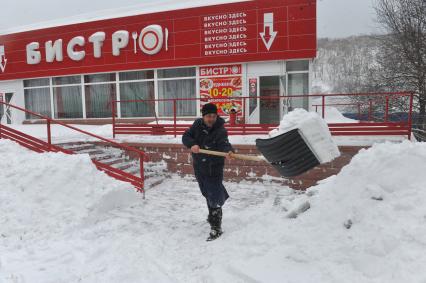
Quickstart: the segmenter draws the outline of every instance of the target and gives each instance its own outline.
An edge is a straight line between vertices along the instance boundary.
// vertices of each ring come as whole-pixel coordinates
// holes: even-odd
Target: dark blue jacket
[[[183,134],[182,139],[183,144],[190,149],[193,145],[197,145],[201,148],[216,151],[226,152],[233,151],[231,144],[229,143],[227,131],[224,127],[225,120],[218,116],[216,123],[210,129],[205,125],[202,118],[195,120],[192,126]],[[200,174],[205,176],[218,177],[223,177],[224,159],[225,158],[203,154],[192,154],[195,174]]]

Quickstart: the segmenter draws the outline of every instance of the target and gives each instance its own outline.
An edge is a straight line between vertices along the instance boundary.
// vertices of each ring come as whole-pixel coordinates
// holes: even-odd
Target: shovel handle
[[[231,154],[232,158],[243,160],[254,161],[258,162],[265,161],[265,160],[263,157],[259,156],[254,156],[239,154],[233,153]],[[228,153],[215,151],[200,149],[199,152],[205,154],[217,156],[226,157]]]

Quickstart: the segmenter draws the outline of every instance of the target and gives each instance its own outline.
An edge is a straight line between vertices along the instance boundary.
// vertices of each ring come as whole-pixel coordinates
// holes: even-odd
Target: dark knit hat
[[[217,114],[218,110],[216,105],[212,103],[207,103],[209,104],[205,104],[202,108],[202,116],[204,116],[208,114]]]

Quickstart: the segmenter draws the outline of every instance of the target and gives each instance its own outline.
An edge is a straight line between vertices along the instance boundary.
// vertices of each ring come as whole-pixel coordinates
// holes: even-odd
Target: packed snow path
[[[192,178],[183,179],[175,176],[149,191],[145,201],[127,185],[110,178],[95,169],[87,155],[37,154],[21,148],[12,142],[0,140],[0,283],[116,282],[339,282],[424,282],[426,278],[426,205],[426,143],[382,144],[361,152],[340,174],[325,181],[305,194],[298,194],[287,188],[269,184],[226,184],[231,196],[224,209],[224,236],[213,242],[205,242],[208,231],[205,204]]]

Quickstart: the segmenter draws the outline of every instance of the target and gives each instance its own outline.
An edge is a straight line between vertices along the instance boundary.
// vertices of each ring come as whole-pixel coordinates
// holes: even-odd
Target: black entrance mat
[[[293,177],[301,174],[311,169],[320,164],[320,162],[310,148],[306,143],[298,129],[295,129],[290,131],[268,139],[256,139],[256,148],[262,153],[269,163],[284,177]]]

